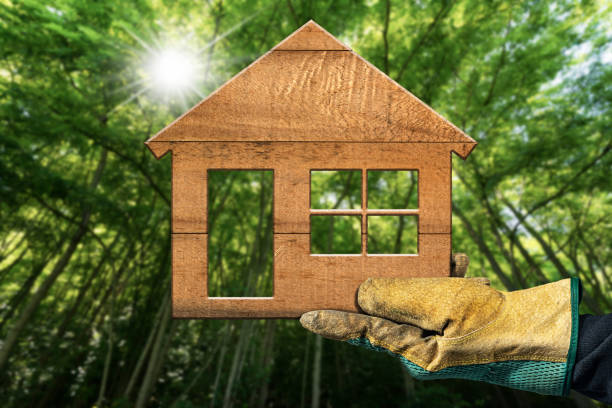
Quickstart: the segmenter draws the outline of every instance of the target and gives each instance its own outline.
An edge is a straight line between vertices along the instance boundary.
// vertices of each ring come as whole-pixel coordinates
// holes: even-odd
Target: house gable
[[[314,21],[310,20],[300,28],[290,35],[284,40],[274,47],[271,51],[302,51],[306,50],[315,51],[352,51],[349,47],[342,43]]]
[[[169,142],[191,141],[298,142],[367,142],[448,143],[450,149],[464,158],[471,152],[476,142],[382,72],[348,48],[311,20],[282,42],[231,79],[220,88],[146,142],[156,156],[161,157],[170,147]]]

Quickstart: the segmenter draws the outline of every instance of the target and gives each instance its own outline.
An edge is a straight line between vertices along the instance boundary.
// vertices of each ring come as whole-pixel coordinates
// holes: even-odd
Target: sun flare
[[[145,68],[150,85],[153,89],[165,94],[175,94],[184,92],[193,87],[197,77],[198,67],[198,61],[195,55],[184,49],[176,48],[165,48],[158,51],[153,52]]]

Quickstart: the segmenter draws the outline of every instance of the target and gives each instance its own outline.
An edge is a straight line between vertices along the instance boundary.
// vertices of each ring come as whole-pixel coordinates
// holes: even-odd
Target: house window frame
[[[357,254],[312,254],[312,236],[309,238],[311,243],[309,250],[311,256],[367,256],[371,257],[400,256],[419,256],[419,240],[420,210],[421,205],[420,194],[420,177],[418,168],[409,169],[409,168],[394,169],[384,168],[365,168],[329,168],[321,169],[317,168],[310,169],[309,174],[309,218],[311,221],[312,216],[336,216],[359,215],[361,219],[361,252]],[[367,199],[367,171],[412,171],[417,173],[417,209],[369,209]],[[312,209],[312,172],[316,171],[361,171],[361,208],[355,209]],[[417,220],[416,224],[417,228],[417,248],[416,253],[404,254],[372,254],[367,252],[368,230],[368,216],[416,216]]]
[[[275,273],[276,275],[276,255],[274,246],[275,244],[276,224],[275,219],[276,197],[276,179],[277,175],[274,167],[210,167],[205,169],[206,174],[205,189],[205,195],[206,209],[205,213],[206,221],[206,259],[205,263],[206,267],[206,298],[212,300],[231,299],[250,299],[263,300],[267,299],[271,300],[275,298],[276,284]],[[215,249],[211,243],[211,214],[210,195],[211,181],[210,172],[268,172],[272,175],[271,188],[270,206],[272,218],[271,228],[272,236],[272,247],[270,252],[268,253],[271,258],[271,265],[270,276],[264,278],[271,283],[271,295],[264,295],[232,296],[228,295],[216,296],[211,296],[211,270],[209,266],[211,248]],[[227,288],[222,288],[222,290],[227,290]]]

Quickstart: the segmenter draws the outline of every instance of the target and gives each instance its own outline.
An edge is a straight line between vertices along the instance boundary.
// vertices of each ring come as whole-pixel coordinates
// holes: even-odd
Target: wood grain
[[[171,143],[173,154],[173,184],[180,187],[172,189],[182,206],[173,205],[173,225],[180,225],[182,234],[173,234],[173,294],[176,318],[231,318],[296,317],[308,310],[327,308],[355,311],[354,297],[359,283],[371,276],[413,277],[420,276],[450,276],[450,228],[450,167],[451,157],[448,144],[420,144],[390,143],[379,145],[374,150],[372,143],[226,142]],[[344,169],[419,170],[419,208],[407,212],[419,216],[419,255],[357,255],[339,256],[310,254],[310,214],[318,212],[310,209],[310,171],[314,169]],[[206,296],[205,212],[200,210],[206,206],[206,169],[274,169],[274,298],[210,298]],[[357,209],[352,212],[367,214],[371,210]],[[373,210],[372,213],[393,212],[393,210]],[[351,211],[338,209],[337,214]]]
[[[389,143],[378,145],[374,149],[372,143],[356,143],[226,142],[191,142],[187,143],[172,143],[173,157],[173,167],[186,169],[173,172],[173,196],[178,204],[173,204],[173,232],[206,232],[206,212],[201,210],[206,206],[205,168],[228,169],[274,169],[274,227],[276,233],[310,233],[310,171],[328,169],[419,170],[419,232],[424,233],[451,233],[451,165],[450,144],[442,143],[420,144]]]
[[[312,51],[319,50],[339,50],[350,51],[350,48],[343,44],[315,22],[311,20],[272,49],[275,51],[291,51],[308,50]]]
[[[172,163],[172,232],[195,233],[207,233],[207,167],[200,161],[185,158],[183,154],[178,153],[174,153]]]
[[[450,234],[419,234],[419,255],[346,255],[342,256],[324,255],[313,255],[309,254],[310,238],[309,234],[274,234],[274,296],[270,298],[210,298],[206,296],[206,279],[205,275],[206,256],[202,249],[205,244],[206,234],[173,234],[173,294],[173,316],[181,318],[296,318],[306,311],[321,309],[332,309],[357,312],[356,292],[360,284],[369,277],[421,277],[450,276]]]
[[[149,141],[145,142],[145,144],[152,153],[156,159],[160,159],[161,158],[169,151],[171,147],[171,143],[167,142],[162,142]]]
[[[207,234],[184,234],[172,233],[172,309],[174,317],[181,317],[182,314],[197,309],[198,305],[206,302],[207,297]]]
[[[419,170],[419,181],[418,190],[419,208],[423,210],[419,218],[419,231],[423,233],[451,233],[451,228],[452,218],[451,209],[452,205],[451,200],[452,191],[451,168],[451,155],[449,151],[444,152],[430,147],[428,155],[428,159]]]
[[[264,57],[230,81],[171,125],[153,137],[150,141],[275,141],[398,142],[444,142],[463,143],[460,154],[466,150],[463,145],[475,144],[474,141],[419,100],[353,52],[337,51],[274,51]]]

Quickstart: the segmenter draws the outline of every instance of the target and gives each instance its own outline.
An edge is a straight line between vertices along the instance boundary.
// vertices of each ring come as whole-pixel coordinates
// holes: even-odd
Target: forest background
[[[572,276],[581,278],[585,288],[581,312],[612,312],[612,216],[612,15],[609,1],[529,1],[253,0],[165,1],[0,0],[0,406],[5,407],[341,407],[404,406],[409,407],[516,406],[590,407],[594,402],[575,394],[568,399],[540,396],[479,383],[454,380],[419,382],[412,380],[393,357],[322,339],[303,330],[295,320],[172,320],[169,308],[170,258],[170,159],[155,160],[142,143],[311,18],[479,142],[468,160],[453,159],[453,250],[470,255],[469,276],[487,276],[498,289],[517,290]],[[218,186],[237,202],[250,202],[249,211],[219,219],[219,254],[234,255],[216,264],[220,284],[244,288],[240,273],[247,269],[262,272],[270,268],[271,260],[261,255],[269,222],[265,178],[242,173],[235,177],[219,177]],[[191,51],[194,67],[188,81],[179,92],[160,85],[150,67],[150,59],[169,48]],[[248,241],[239,233],[241,226],[260,226],[257,239]],[[335,225],[337,236],[350,229],[350,223]],[[332,243],[314,243],[324,251]]]

